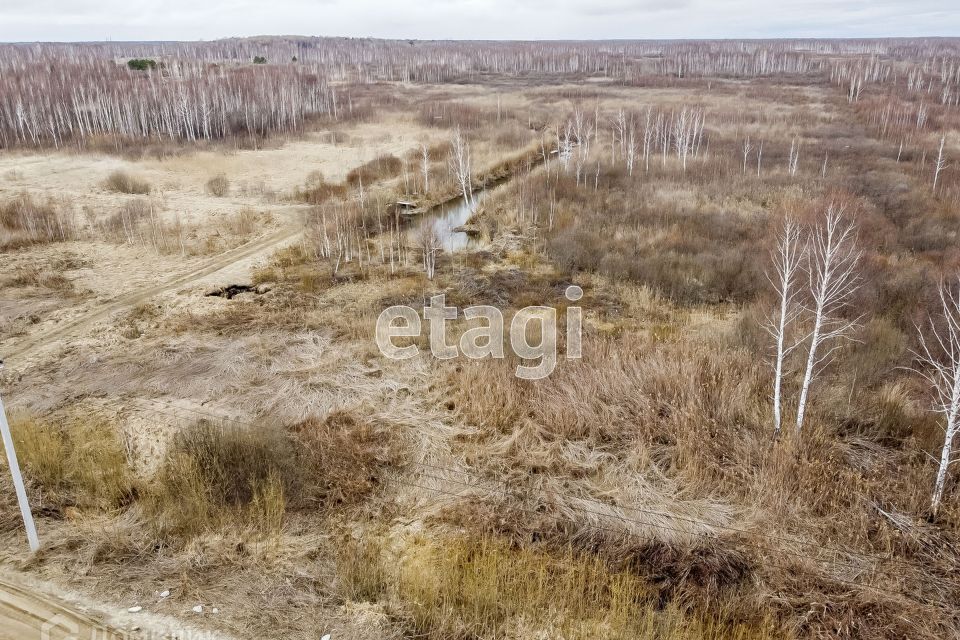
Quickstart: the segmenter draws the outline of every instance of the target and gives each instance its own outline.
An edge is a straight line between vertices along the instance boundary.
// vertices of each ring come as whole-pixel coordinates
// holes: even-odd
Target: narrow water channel
[[[445,252],[454,252],[469,247],[470,239],[467,233],[454,230],[468,222],[482,199],[484,198],[486,191],[474,192],[472,206],[463,196],[432,208],[424,214],[422,224],[430,224],[438,238],[441,246]],[[415,228],[414,232],[419,234],[419,228]]]
[[[418,242],[422,224],[431,224],[444,252],[455,252],[469,247],[473,241],[466,232],[455,230],[467,223],[482,201],[498,189],[513,179],[517,175],[511,174],[490,182],[487,186],[473,190],[471,204],[462,196],[448,201],[433,207],[413,221],[407,232],[411,242]],[[539,157],[534,157],[527,165],[527,171],[543,162]]]
[[[427,210],[409,229],[411,240],[417,241],[422,224],[431,224],[443,250],[448,253],[462,250],[470,246],[473,241],[466,232],[454,230],[468,222],[482,201],[490,194],[510,180],[513,176],[508,176],[476,190],[472,194],[472,203],[468,203],[463,196],[453,199]]]

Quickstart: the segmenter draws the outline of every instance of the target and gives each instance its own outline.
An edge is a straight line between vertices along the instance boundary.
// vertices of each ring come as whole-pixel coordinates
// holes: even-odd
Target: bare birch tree
[[[940,456],[931,502],[931,511],[935,516],[942,500],[948,472],[953,456],[953,444],[960,427],[960,285],[955,291],[947,283],[941,283],[939,290],[943,320],[941,328],[931,319],[930,324],[931,330],[929,339],[918,327],[920,350],[916,353],[922,368],[917,371],[929,381],[935,392],[936,398],[933,409],[944,416],[944,429],[945,437]]]
[[[812,233],[807,269],[809,291],[812,302],[813,326],[809,336],[809,349],[797,413],[796,428],[799,433],[802,427],[811,384],[823,366],[828,362],[839,345],[833,344],[825,353],[821,353],[822,346],[846,337],[853,328],[858,325],[859,319],[848,320],[841,315],[853,294],[860,286],[859,262],[863,251],[857,248],[855,220],[846,218],[843,205],[830,205]]]
[[[419,231],[419,239],[422,256],[424,270],[429,280],[433,280],[435,275],[437,258],[442,249],[441,240],[432,220],[424,220]]]
[[[773,397],[774,427],[774,436],[778,438],[781,432],[782,414],[782,386],[784,363],[786,357],[804,341],[795,340],[788,344],[789,335],[802,310],[798,300],[801,290],[799,280],[807,246],[801,237],[800,225],[793,219],[787,218],[777,235],[776,245],[772,251],[773,272],[765,275],[779,298],[776,311],[769,317],[765,327],[775,341]]]
[[[451,171],[459,185],[465,201],[472,209],[472,182],[471,165],[469,144],[464,140],[459,127],[457,127],[451,140],[452,155],[450,161]]]
[[[421,159],[421,168],[423,176],[424,188],[423,190],[425,194],[429,192],[429,183],[430,161],[429,151],[425,143],[422,142],[420,151]]]
[[[796,175],[799,161],[800,145],[796,139],[792,140],[788,160],[788,171],[791,176]]]
[[[945,136],[942,136],[939,148],[938,155],[934,168],[933,192],[936,193],[937,188],[940,176],[946,165],[946,161],[944,155]]]

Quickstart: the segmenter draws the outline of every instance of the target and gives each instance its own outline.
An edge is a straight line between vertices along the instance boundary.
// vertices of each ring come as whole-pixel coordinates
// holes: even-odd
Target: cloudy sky
[[[0,0],[0,41],[161,40],[213,39],[223,37],[269,34],[326,35],[412,38],[498,39],[696,38],[944,36],[960,36],[960,0],[447,0],[163,0],[156,2],[132,2],[128,0]]]

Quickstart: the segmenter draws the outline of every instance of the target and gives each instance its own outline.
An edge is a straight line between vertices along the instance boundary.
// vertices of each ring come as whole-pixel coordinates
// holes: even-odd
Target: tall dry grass
[[[77,237],[79,227],[73,210],[64,203],[49,199],[41,201],[24,192],[0,204],[0,250],[8,250],[35,244],[67,241]]]
[[[62,514],[68,508],[99,510],[114,510],[128,505],[137,495],[139,486],[131,467],[127,448],[115,424],[96,417],[77,417],[37,419],[28,415],[17,415],[11,421],[11,429],[20,463],[31,490],[31,505],[42,513]]]
[[[483,533],[504,536],[521,545],[536,540],[598,554],[642,576],[658,576],[661,598],[712,602],[730,589],[752,590],[755,597],[738,602],[741,615],[757,616],[776,609],[777,624],[802,636],[837,633],[842,637],[934,637],[957,631],[950,618],[932,617],[936,605],[960,594],[960,585],[948,577],[960,561],[952,544],[938,558],[921,549],[943,538],[912,513],[924,513],[930,467],[910,449],[886,448],[881,443],[891,429],[916,434],[925,431],[929,419],[893,387],[862,392],[855,406],[829,389],[818,393],[814,423],[803,436],[776,443],[771,438],[768,370],[749,351],[736,347],[730,336],[653,338],[630,333],[619,338],[587,341],[583,361],[562,364],[551,378],[533,383],[513,378],[510,361],[472,363],[456,368],[450,380],[450,405],[471,428],[456,443],[454,454],[471,462],[467,468],[479,488],[443,510],[442,519]],[[863,415],[869,406],[877,433],[846,431],[843,413]],[[815,592],[830,601],[830,608],[813,617],[802,614],[795,603]],[[872,572],[859,590],[850,586],[861,569]],[[780,593],[791,605],[782,604],[772,594]],[[954,527],[954,514],[941,526]],[[884,515],[895,504],[896,518]],[[913,536],[928,540],[919,546]]]
[[[568,550],[552,552],[534,547],[516,547],[488,537],[439,536],[432,539],[416,539],[404,548],[396,562],[388,561],[381,543],[368,540],[344,551],[351,561],[340,561],[340,589],[352,599],[366,599],[386,605],[388,611],[401,621],[408,635],[432,639],[479,639],[543,637],[583,638],[644,638],[716,640],[724,639],[757,640],[789,637],[761,619],[747,621],[720,613],[662,603],[655,584],[630,572],[612,569],[600,557],[576,555]]]
[[[111,191],[118,193],[134,195],[146,195],[150,193],[151,189],[151,185],[144,179],[122,170],[118,170],[111,173],[104,181],[104,187]]]
[[[147,492],[146,505],[152,523],[163,538],[186,539],[233,524],[263,531],[280,531],[287,512],[345,509],[358,505],[383,485],[385,471],[402,463],[402,450],[397,436],[369,419],[348,412],[335,412],[323,420],[314,418],[284,428],[268,422],[252,427],[200,421],[179,432],[166,452],[164,462]]]

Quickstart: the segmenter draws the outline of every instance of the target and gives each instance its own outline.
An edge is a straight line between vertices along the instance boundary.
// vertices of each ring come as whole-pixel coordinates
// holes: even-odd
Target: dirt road
[[[111,627],[95,618],[79,611],[68,604],[33,590],[28,590],[0,578],[0,640],[119,640],[123,638],[133,639],[138,636]]]
[[[120,296],[106,303],[95,310],[46,331],[41,331],[25,338],[8,350],[0,350],[0,356],[7,365],[15,365],[44,348],[60,340],[78,335],[96,323],[119,311],[130,308],[157,295],[189,285],[219,271],[227,269],[239,262],[268,254],[292,240],[300,234],[300,230],[296,228],[285,228],[219,255],[200,268],[149,288],[137,290]]]

